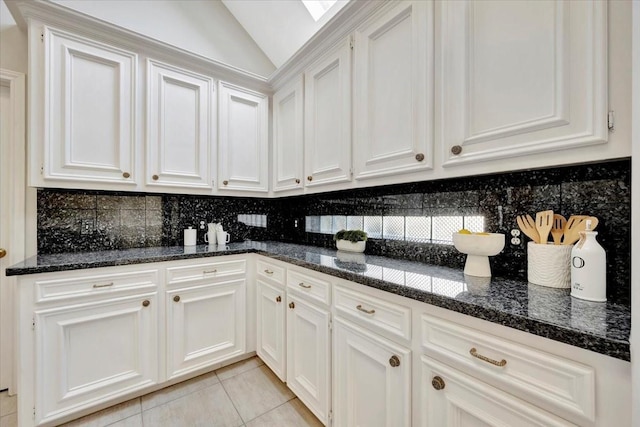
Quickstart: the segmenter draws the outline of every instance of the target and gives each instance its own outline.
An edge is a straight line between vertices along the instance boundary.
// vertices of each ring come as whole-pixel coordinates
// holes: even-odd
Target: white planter
[[[570,288],[571,280],[571,251],[574,245],[537,244],[539,243],[529,242],[527,247],[528,263],[528,281],[533,284],[550,287],[559,288]]]
[[[360,253],[364,252],[366,245],[366,241],[353,242],[346,240],[336,240],[336,246],[338,250],[350,252],[355,252]]]

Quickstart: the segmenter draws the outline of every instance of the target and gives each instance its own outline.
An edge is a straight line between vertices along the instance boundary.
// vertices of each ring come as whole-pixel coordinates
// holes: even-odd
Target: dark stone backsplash
[[[453,215],[481,215],[485,217],[485,230],[508,234],[503,252],[490,260],[494,275],[526,279],[526,237],[519,246],[510,244],[510,231],[516,227],[516,215],[550,209],[567,217],[573,214],[587,214],[599,217],[598,239],[607,252],[608,284],[608,299],[628,305],[630,301],[630,226],[631,220],[630,159],[622,159],[609,162],[395,185],[275,199],[177,195],[162,195],[55,190],[38,190],[38,252],[44,253],[182,245],[183,239],[182,230],[188,226],[198,227],[200,221],[221,222],[234,241],[250,240],[275,240],[333,247],[332,235],[305,232],[305,217],[323,215],[432,216]],[[451,245],[384,239],[368,239],[366,253],[463,268],[465,258]],[[248,226],[238,221],[238,214],[258,214],[267,216],[267,227]],[[82,228],[94,224],[94,231],[82,233]],[[198,242],[202,244],[205,230],[199,230]]]

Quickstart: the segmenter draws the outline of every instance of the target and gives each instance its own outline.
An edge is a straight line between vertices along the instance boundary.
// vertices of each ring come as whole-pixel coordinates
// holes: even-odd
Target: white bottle
[[[606,302],[606,254],[604,248],[597,242],[595,237],[598,233],[592,230],[591,220],[586,220],[586,228],[584,232],[581,232],[581,238],[572,250],[571,257],[571,296],[588,301],[602,302]]]

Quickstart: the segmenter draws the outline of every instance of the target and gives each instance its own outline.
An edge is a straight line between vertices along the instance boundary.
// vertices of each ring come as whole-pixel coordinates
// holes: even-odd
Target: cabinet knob
[[[415,159],[420,162],[424,160],[425,156],[423,155],[425,154],[419,153],[415,155]]]
[[[445,383],[443,379],[439,376],[434,376],[432,380],[432,384],[433,388],[437,390],[441,390],[445,388]]]
[[[223,183],[223,185],[226,185],[224,186],[228,185],[228,180],[224,180]]]
[[[7,252],[4,248],[0,248],[0,258],[2,258],[6,256]]]
[[[295,306],[294,302],[290,302],[289,304],[289,308],[292,309],[296,308],[295,307]]]
[[[152,178],[155,182],[156,181],[159,179],[159,176],[157,175],[153,175]]]
[[[451,147],[451,153],[454,155],[459,155],[462,151],[462,147],[459,145],[455,145]]]
[[[307,176],[307,180],[310,181],[312,181],[313,177],[311,176]]]
[[[295,179],[295,183],[298,184],[300,184],[301,180],[300,182],[300,179]]]
[[[148,307],[150,305],[150,301],[149,300],[145,300],[142,302],[142,306],[144,307]]]
[[[276,298],[276,302],[280,303],[282,299],[281,296],[277,296]]]
[[[173,297],[173,301],[178,302],[180,301],[180,297],[181,296],[177,295]]]
[[[398,367],[400,364],[400,360],[397,355],[393,355],[389,360],[389,363],[391,367]]]
[[[126,178],[130,178],[131,174],[130,176],[130,173],[126,172],[123,172],[123,177]]]

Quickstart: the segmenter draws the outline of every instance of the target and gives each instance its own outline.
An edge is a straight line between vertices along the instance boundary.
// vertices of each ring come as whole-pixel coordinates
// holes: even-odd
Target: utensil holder
[[[528,281],[534,284],[548,287],[559,288],[570,288],[571,280],[571,270],[570,266],[572,245],[537,244],[539,243],[529,242],[527,247],[528,257]]]

